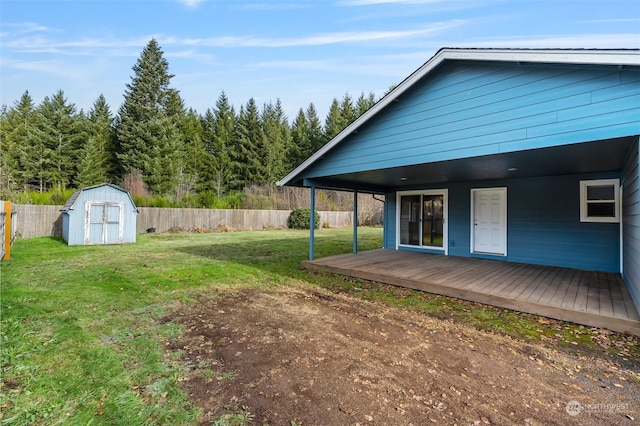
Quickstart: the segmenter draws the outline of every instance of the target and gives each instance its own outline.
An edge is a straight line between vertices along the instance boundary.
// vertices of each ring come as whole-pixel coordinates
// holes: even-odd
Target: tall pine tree
[[[266,168],[262,183],[272,186],[285,174],[286,163],[285,152],[286,147],[290,145],[290,141],[291,135],[289,126],[280,101],[281,100],[277,100],[276,104],[266,104],[263,109],[262,118],[262,123],[264,135],[263,139],[264,143],[261,156],[264,160]]]
[[[260,118],[260,114],[254,98],[250,98],[246,105],[241,107],[238,119],[236,123],[236,137],[229,151],[232,160],[233,170],[233,178],[232,189],[241,190],[247,185],[264,182],[266,174],[266,168],[265,159],[261,157],[265,143],[264,138],[265,138]]]
[[[310,143],[310,150],[305,153],[305,159],[310,156],[326,144],[329,139],[325,135],[323,131],[321,121],[312,102],[306,110],[306,115],[308,126],[308,135]]]
[[[46,96],[38,109],[39,115],[37,122],[43,141],[43,168],[41,178],[41,191],[47,186],[61,190],[67,188],[75,179],[78,156],[82,145],[86,138],[85,127],[86,121],[84,115],[76,112],[75,105],[68,103],[61,89],[50,98]]]
[[[179,180],[180,184],[180,191],[183,195],[190,194],[197,190],[203,188],[205,175],[204,171],[206,158],[204,154],[203,131],[202,122],[195,110],[189,108],[182,122],[181,130],[184,138],[183,152],[184,150],[184,160],[183,169]]]
[[[348,93],[345,93],[341,102],[340,106],[340,110],[342,121],[342,130],[350,124],[357,118],[358,114],[357,110],[354,107],[351,97]]]
[[[90,137],[81,151],[78,159],[77,174],[74,183],[77,188],[81,188],[99,184],[106,181],[106,169],[105,152],[102,147],[100,141],[94,137]]]
[[[184,114],[184,109],[176,90],[170,88],[170,81],[173,75],[169,74],[169,64],[156,40],[151,39],[133,68],[134,74],[125,92],[125,100],[119,111],[116,133],[119,147],[118,157],[125,173],[139,171],[150,189],[160,194],[168,194],[175,189],[182,164],[182,136],[179,130],[179,116]]]
[[[34,181],[45,165],[41,160],[43,152],[43,142],[36,124],[37,112],[29,92],[25,91],[19,100],[15,102],[14,106],[8,110],[4,109],[0,123],[0,190],[6,190],[10,191],[19,188],[26,190]]]
[[[77,188],[98,184],[104,182],[110,181],[116,166],[112,140],[112,128],[113,118],[111,115],[110,109],[102,93],[96,100],[88,114],[87,121],[87,139],[82,149],[78,160],[77,171],[75,182]]]
[[[304,161],[307,157],[307,153],[311,151],[311,144],[309,135],[307,118],[302,108],[301,107],[292,125],[291,132],[291,137],[292,141],[287,153],[287,165],[288,171],[292,170]]]
[[[367,97],[362,92],[357,101],[355,106],[357,117],[358,117],[364,113],[373,106],[376,102],[374,93],[370,92]]]
[[[211,160],[207,167],[210,185],[210,189],[215,190],[218,199],[231,188],[233,175],[232,154],[230,152],[234,145],[236,121],[235,111],[225,93],[226,92],[222,92],[217,99],[214,112],[208,110],[204,120],[205,130],[205,149]]]
[[[324,133],[325,138],[327,141],[331,139],[335,136],[344,128],[343,123],[342,113],[339,101],[335,98],[334,98],[330,107],[330,109],[325,120]]]

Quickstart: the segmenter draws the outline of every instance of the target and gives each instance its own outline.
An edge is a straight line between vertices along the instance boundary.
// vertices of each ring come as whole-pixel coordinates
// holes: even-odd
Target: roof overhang
[[[304,185],[303,172],[373,117],[393,102],[417,82],[445,61],[454,60],[557,64],[624,66],[640,66],[640,53],[638,49],[615,49],[610,50],[596,49],[473,49],[443,48],[367,111],[276,184],[280,186],[291,185]],[[410,175],[417,170],[423,173],[426,165],[415,165],[388,170],[374,170],[341,176],[337,176],[314,180],[314,182],[333,182],[333,186],[344,185],[351,181],[352,187],[355,183],[368,187],[370,192],[382,192],[391,185],[391,180],[401,178],[403,174]],[[489,158],[496,166],[490,170],[504,168],[503,163],[516,163],[532,155],[536,158],[539,154],[534,151],[530,151],[449,161],[440,163],[431,163],[428,169],[437,171],[438,176],[452,175],[449,179],[460,179],[466,174],[454,171],[466,169],[472,170],[486,169]],[[565,164],[561,169],[565,171],[572,170],[581,170],[583,166]],[[503,178],[499,172],[489,173],[486,178]],[[563,150],[562,146],[538,151],[557,150]],[[474,165],[482,163],[481,168]]]
[[[387,193],[398,190],[411,189],[421,186],[454,182],[512,179],[542,176],[554,176],[617,171],[621,169],[637,136],[530,150],[490,155],[392,168],[365,171],[303,180],[302,185],[307,186],[313,185],[320,188],[357,190],[360,192]]]

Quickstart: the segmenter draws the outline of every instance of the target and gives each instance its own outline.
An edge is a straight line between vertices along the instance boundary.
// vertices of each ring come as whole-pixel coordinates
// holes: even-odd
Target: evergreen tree
[[[287,153],[287,159],[288,171],[293,170],[307,158],[307,153],[311,151],[311,144],[309,136],[309,128],[307,118],[302,108],[301,107],[292,125],[291,134],[292,142]]]
[[[150,190],[158,194],[167,195],[174,195],[180,183],[180,179],[183,163],[183,152],[181,144],[182,140],[177,126],[175,122],[172,118],[164,116],[148,121],[146,127],[150,134],[154,135],[154,144],[150,147],[147,173],[145,178],[145,182]]]
[[[383,96],[385,96],[394,90],[398,85],[399,84],[392,84],[387,90],[384,94]]]
[[[133,68],[134,74],[125,92],[125,100],[119,111],[116,132],[120,151],[118,156],[125,174],[138,170],[151,190],[165,194],[175,189],[179,171],[182,165],[181,137],[178,124],[178,116],[185,111],[177,92],[169,87],[172,76],[168,71],[169,65],[160,47],[155,39],[150,40]]]
[[[371,108],[376,102],[374,93],[370,92],[367,97],[362,92],[357,101],[355,106],[357,117],[361,115]]]
[[[182,122],[182,133],[184,137],[184,162],[183,171],[180,179],[180,192],[185,194],[192,193],[194,190],[203,188],[205,174],[204,170],[206,157],[204,155],[203,131],[202,122],[196,111],[190,108]]]
[[[262,129],[259,112],[254,97],[248,101],[246,106],[241,107],[236,126],[237,138],[234,138],[234,143],[229,152],[231,157],[233,168],[233,179],[232,188],[239,190],[250,184],[264,182],[266,177],[266,165],[260,155],[262,148],[265,144],[264,139],[264,133]]]
[[[273,183],[310,156],[357,118],[375,104],[374,93],[360,95],[355,104],[347,92],[339,102],[335,97],[323,125],[312,102],[306,110],[300,109],[291,127],[283,111],[281,102],[265,104],[260,112],[253,98],[236,114],[223,91],[214,108],[201,117],[192,109],[187,110],[177,90],[170,87],[169,67],[156,40],[152,39],[143,50],[133,69],[134,73],[125,91],[125,101],[113,118],[104,96],[100,95],[86,117],[82,111],[76,112],[75,105],[68,103],[61,90],[35,108],[27,90],[11,109],[3,106],[0,112],[0,191],[36,186],[42,191],[54,187],[62,189],[71,184],[85,186],[107,181],[117,181],[125,174],[141,176],[148,188],[160,194],[179,196],[197,191],[215,190],[219,198],[229,190],[242,188],[251,184]]]
[[[52,98],[46,97],[38,109],[38,116],[37,125],[40,130],[40,136],[43,140],[43,168],[40,178],[40,189],[44,190],[45,186],[55,187],[59,190],[67,188],[75,179],[78,155],[81,150],[82,142],[86,140],[85,125],[85,116],[81,113],[76,113],[75,104],[68,104],[63,92],[59,89]]]
[[[313,103],[311,103],[306,111],[306,115],[308,126],[308,134],[310,145],[310,150],[305,153],[305,160],[328,142],[329,138],[326,137],[323,131],[321,122]]]
[[[223,91],[218,98],[214,113],[208,110],[204,120],[205,146],[205,150],[211,158],[208,169],[208,180],[211,189],[215,190],[219,199],[230,187],[233,175],[232,154],[230,151],[234,146],[236,119],[235,112],[226,95]]]
[[[340,104],[336,98],[334,98],[330,107],[326,120],[325,119],[324,134],[325,138],[327,141],[331,139],[335,136],[344,128],[341,109]]]
[[[109,106],[106,101],[105,97],[101,94],[96,100],[88,114],[87,119],[87,140],[83,148],[78,164],[78,175],[76,178],[76,187],[82,187],[112,181],[116,175],[116,171],[118,167],[113,144],[113,137],[112,130],[113,118]],[[92,170],[86,170],[87,167]]]
[[[215,118],[214,113],[209,107],[203,116],[200,117],[200,123],[202,131],[202,136],[203,150],[202,157],[203,165],[201,182],[202,180],[201,191],[211,191],[215,189],[214,155],[215,151],[214,145],[215,141],[214,137],[215,129]],[[221,187],[218,192],[218,196],[220,197]]]
[[[274,185],[277,180],[284,176],[286,164],[285,161],[285,149],[291,144],[291,135],[289,126],[280,101],[278,99],[275,105],[270,104],[264,105],[262,116],[262,123],[264,135],[264,145],[259,156],[262,157],[265,165],[265,173],[263,183],[270,185]]]
[[[4,107],[0,123],[0,190],[10,190],[17,188],[27,189],[29,184],[33,183],[44,164],[40,160],[43,149],[39,131],[36,125],[36,110],[29,92],[25,91],[19,100],[15,102],[14,106],[8,110]]]
[[[346,128],[350,124],[357,118],[358,114],[356,109],[354,109],[353,103],[351,98],[349,94],[345,93],[341,102],[340,107],[340,112],[342,120],[342,129]]]
[[[79,188],[100,184],[106,181],[106,169],[105,152],[103,148],[102,143],[98,138],[90,137],[83,148],[78,159],[78,171],[74,182],[76,187]]]
[[[150,187],[154,191],[165,194],[173,194],[179,199],[188,194],[194,189],[197,176],[188,172],[185,162],[186,148],[187,142],[185,132],[187,124],[187,114],[185,105],[176,89],[168,89],[164,111],[166,117],[165,122],[167,123],[164,129],[166,133],[163,138],[159,139],[154,149],[158,154],[152,157],[153,171],[149,177]],[[159,173],[158,167],[164,168],[163,172]],[[197,139],[200,135],[190,135]],[[196,139],[195,144],[200,143]],[[153,184],[154,180],[158,183]]]

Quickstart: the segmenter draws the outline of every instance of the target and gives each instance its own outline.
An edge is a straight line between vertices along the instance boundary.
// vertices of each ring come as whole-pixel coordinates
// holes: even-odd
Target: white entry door
[[[507,192],[506,188],[493,188],[489,189],[472,189],[472,250],[476,253],[484,253],[500,255],[506,256],[507,238],[507,205],[506,198]]]

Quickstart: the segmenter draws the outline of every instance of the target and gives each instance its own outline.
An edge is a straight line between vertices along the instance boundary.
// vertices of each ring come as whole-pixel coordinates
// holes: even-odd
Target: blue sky
[[[347,92],[355,99],[362,93],[374,92],[378,98],[392,85],[398,83],[425,62],[441,47],[564,48],[640,48],[640,1],[636,0],[338,0],[334,1],[306,0],[136,0],[101,0],[65,1],[0,0],[0,104],[11,106],[28,89],[36,104],[61,89],[71,104],[88,111],[98,96],[103,93],[114,115],[122,102],[124,93],[133,73],[132,68],[144,47],[153,36],[158,41],[169,63],[173,87],[179,90],[186,105],[202,113],[213,107],[221,92],[225,92],[236,109],[253,97],[260,105],[280,99],[290,120],[312,101],[323,119],[333,98],[341,98]]]

